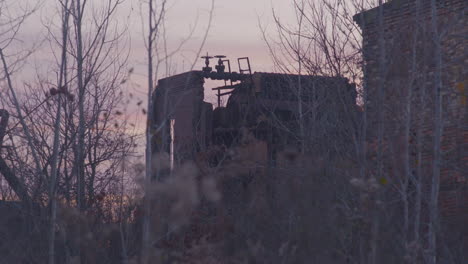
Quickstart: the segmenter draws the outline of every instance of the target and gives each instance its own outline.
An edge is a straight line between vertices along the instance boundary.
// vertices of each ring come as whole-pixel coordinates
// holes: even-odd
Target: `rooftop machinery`
[[[234,83],[240,81],[244,81],[248,79],[252,80],[252,72],[249,57],[242,57],[237,59],[238,63],[239,72],[233,71],[232,72],[231,67],[230,60],[223,55],[209,56],[207,52],[207,55],[200,57],[205,60],[205,67],[202,68],[203,76],[204,78],[208,78],[214,80],[225,80],[225,85],[221,87],[213,88],[211,90],[217,90],[217,94],[218,108],[221,104],[221,97],[232,93],[234,88],[238,88],[239,84]],[[214,58],[218,59],[217,65],[215,65],[216,71],[212,71],[212,67],[210,67],[210,59]],[[226,73],[226,65],[223,63],[227,63],[228,68]],[[223,90],[229,90],[231,91],[221,92]]]

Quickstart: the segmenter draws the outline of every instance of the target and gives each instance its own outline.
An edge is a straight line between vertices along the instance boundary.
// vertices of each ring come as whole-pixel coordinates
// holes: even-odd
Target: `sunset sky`
[[[281,15],[285,21],[294,21],[292,14],[292,5],[291,1],[279,0],[238,0],[234,1],[222,0],[215,0],[213,18],[206,44],[203,49],[203,52],[207,51],[211,54],[222,54],[234,59],[238,57],[249,56],[252,60],[254,70],[272,70],[272,65],[264,42],[262,39],[259,26],[259,22],[264,26],[273,27],[271,12],[273,6]],[[174,0],[169,10],[167,19],[168,35],[171,40],[175,42],[179,39],[186,37],[189,31],[189,27],[195,23],[198,14],[198,25],[192,40],[184,50],[184,55],[190,60],[190,52],[194,52],[198,49],[205,30],[207,25],[211,4],[211,0]],[[203,61],[199,60],[198,66],[202,65]]]
[[[280,0],[214,0],[214,7],[212,20],[205,44],[200,51],[203,37],[208,27],[208,21],[212,0],[169,0],[166,21],[166,34],[169,52],[173,51],[183,39],[187,38],[193,29],[192,35],[186,43],[170,60],[170,72],[160,71],[157,77],[161,78],[165,76],[187,71],[194,65],[193,70],[201,70],[205,62],[196,55],[199,50],[203,56],[207,51],[211,55],[226,55],[233,65],[233,70],[237,71],[236,61],[238,57],[249,57],[253,71],[275,71],[265,42],[262,38],[260,24],[274,37],[274,23],[272,17],[272,8],[279,15],[284,23],[294,24],[295,19],[293,11],[292,1]],[[9,48],[10,55],[15,50],[31,50],[34,45],[35,51],[21,68],[21,74],[14,75],[14,80],[16,87],[21,88],[24,82],[36,82],[39,75],[49,76],[53,79],[56,73],[56,66],[52,51],[57,52],[56,47],[44,39],[47,34],[47,26],[55,24],[52,28],[55,34],[59,34],[60,17],[58,0],[44,0],[40,2],[33,0],[22,0],[17,2],[12,1],[11,12],[20,14],[25,8],[39,4],[39,8],[24,23],[17,37],[19,41]],[[129,69],[134,68],[130,84],[125,88],[127,93],[133,93],[135,102],[141,100],[145,101],[147,90],[147,62],[144,42],[145,34],[142,24],[147,22],[147,2],[142,0],[125,0],[118,10],[116,22],[120,28],[128,28],[125,37],[129,39],[125,44],[130,52],[130,56],[127,64]],[[145,117],[141,115],[141,110],[131,106],[128,114],[137,125],[142,132]],[[205,86],[205,100],[213,103],[217,100],[210,88],[221,84],[208,81]],[[99,8],[87,8],[85,15],[91,16]],[[88,0],[88,5],[100,5],[103,0]],[[25,90],[19,89],[18,94],[22,94]]]
[[[277,0],[239,0],[235,1],[215,0],[213,17],[207,38],[204,47],[200,50],[203,56],[207,51],[211,55],[225,54],[233,63],[239,57],[250,57],[253,71],[275,71],[271,59],[261,33],[260,24],[268,30],[274,30],[274,24],[272,18],[272,8],[279,13],[284,21],[294,23],[291,1]],[[166,24],[169,49],[178,46],[181,40],[187,37],[191,29],[196,25],[193,35],[184,47],[174,57],[171,62],[173,68],[171,73],[189,71],[191,65],[195,62],[194,70],[200,70],[204,65],[204,61],[195,55],[199,49],[208,24],[209,12],[212,4],[212,0],[176,0],[171,2],[168,12]],[[132,32],[132,45],[139,48],[133,49],[136,69],[136,75],[146,76],[145,57],[141,31],[141,20],[132,19],[133,28],[136,30]],[[136,11],[139,7],[135,0],[132,4]],[[162,71],[159,75],[165,75]]]
[[[225,54],[234,63],[238,57],[249,56],[253,71],[275,71],[260,30],[260,24],[274,34],[274,24],[272,18],[272,7],[278,13],[284,23],[293,24],[295,20],[292,9],[292,1],[280,0],[238,0],[234,1],[222,0],[214,0],[213,18],[205,44],[201,51],[202,56],[207,52],[211,55]],[[193,28],[193,34],[183,47],[173,57],[170,62],[171,69],[169,75],[190,70],[191,65],[195,63],[194,70],[200,70],[204,63],[196,54],[200,47],[203,37],[208,26],[208,21],[212,0],[169,0],[166,22],[168,48],[171,52],[181,41],[189,36]],[[142,17],[141,13],[146,16],[147,5],[145,0],[125,0],[119,10],[118,17],[119,26],[123,27],[128,25],[128,33],[129,39],[127,43],[131,53],[127,67],[135,69],[132,79],[136,84],[135,92],[143,95],[146,91],[146,57],[143,39],[142,19],[146,24],[146,17]],[[59,21],[58,2],[53,0],[44,0],[40,8],[26,21],[20,33],[19,38],[26,49],[32,45],[42,42],[47,33],[46,26],[52,20]],[[50,55],[51,47],[45,41],[23,69],[23,74],[19,83],[29,76],[33,77],[37,71],[47,75],[53,63],[53,59]],[[23,0],[16,3],[22,6],[31,6],[39,2],[32,0]],[[90,5],[103,3],[97,0],[89,0]],[[160,71],[159,77],[167,76],[165,71]],[[233,70],[237,70],[236,66]]]
[[[201,50],[201,56],[207,52],[211,55],[225,54],[233,64],[233,70],[237,70],[234,63],[238,57],[249,57],[253,71],[275,71],[265,42],[262,38],[260,25],[272,33],[274,29],[272,16],[272,7],[286,23],[293,23],[295,19],[293,14],[291,1],[279,0],[239,0],[235,1],[221,0],[215,0],[213,16],[205,44]],[[194,70],[200,70],[204,65],[204,61],[196,56],[207,28],[212,0],[175,0],[170,2],[166,23],[169,48],[177,47],[182,39],[186,39],[193,27],[194,32],[191,38],[175,56],[171,61],[172,73],[178,73],[190,70],[191,65],[195,62]],[[139,77],[146,77],[146,70],[144,45],[142,39],[141,19],[131,19],[132,27],[133,62],[136,70],[135,75],[138,82]],[[215,98],[209,88],[217,84],[207,82],[205,94],[207,101],[214,102]],[[131,4],[137,17],[139,16],[139,2],[133,0]],[[141,86],[146,89],[145,82],[142,78]],[[166,72],[160,72],[160,77],[164,76]],[[216,63],[213,59],[212,64]]]

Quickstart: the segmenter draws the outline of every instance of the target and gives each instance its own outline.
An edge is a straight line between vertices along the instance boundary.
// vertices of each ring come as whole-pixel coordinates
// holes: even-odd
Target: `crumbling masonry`
[[[252,74],[237,74],[240,81],[235,84],[214,89],[228,90],[230,96],[225,107],[221,106],[214,109],[210,103],[204,102],[204,78],[217,78],[215,72],[209,75],[201,71],[192,71],[160,80],[154,95],[154,123],[164,127],[154,135],[153,150],[171,152],[171,143],[175,163],[194,158],[197,153],[206,151],[213,147],[223,147],[228,148],[238,143],[245,133],[249,133],[259,140],[266,142],[267,161],[274,165],[277,152],[289,147],[300,148],[320,144],[339,148],[347,144],[347,140],[334,136],[344,132],[348,124],[357,110],[355,86],[348,83],[345,78],[313,76],[304,76],[256,72]],[[299,122],[304,123],[304,135],[299,135]],[[303,104],[302,115],[298,111],[299,100]],[[225,73],[224,78],[229,80],[231,73]],[[301,95],[298,97],[298,87],[301,87]]]

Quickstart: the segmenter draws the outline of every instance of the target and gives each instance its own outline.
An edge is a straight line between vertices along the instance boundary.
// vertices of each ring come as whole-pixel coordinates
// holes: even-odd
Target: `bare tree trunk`
[[[422,155],[421,144],[421,128],[423,121],[424,106],[425,100],[425,91],[424,87],[419,87],[421,91],[419,105],[419,116],[416,116],[416,147],[416,166],[415,175],[411,171],[410,151],[409,147],[410,141],[410,131],[412,111],[411,110],[415,83],[417,83],[419,75],[418,58],[418,49],[417,42],[419,38],[421,38],[420,24],[421,20],[420,15],[420,1],[416,0],[415,5],[416,10],[412,35],[412,52],[411,71],[410,76],[407,106],[406,112],[407,112],[405,132],[405,173],[407,181],[412,181],[415,187],[414,206],[413,233],[413,238],[411,238],[409,234],[405,233],[406,239],[406,250],[409,257],[410,263],[416,263],[418,258],[420,241],[419,235],[421,210],[422,193],[421,170],[421,159]],[[425,82],[420,83],[424,86]],[[408,221],[406,225],[410,225]]]
[[[148,75],[147,114],[146,140],[145,159],[145,164],[146,168],[145,175],[145,181],[144,214],[142,230],[141,263],[145,264],[149,262],[150,239],[150,220],[151,214],[150,210],[151,208],[150,204],[149,189],[152,179],[152,140],[151,142],[153,123],[153,109],[152,94],[154,89],[153,70],[154,59],[153,50],[156,40],[156,36],[157,30],[156,25],[153,24],[154,22],[155,11],[153,5],[153,0],[150,0],[148,4],[148,24],[149,30],[147,38],[147,48],[148,70]]]
[[[31,205],[32,201],[31,197],[30,197],[24,184],[14,173],[8,166],[2,157],[0,155],[0,172],[6,180],[8,184],[19,198],[27,205]],[[8,111],[0,108],[0,154],[2,149],[4,136],[6,135],[6,129],[8,125],[9,115]]]
[[[422,77],[420,91],[421,89],[421,94],[419,94],[419,108],[417,120],[416,143],[417,152],[416,163],[416,175],[415,179],[416,183],[415,205],[414,228],[414,239],[415,243],[421,244],[420,235],[421,220],[422,198],[422,189],[423,181],[422,183],[423,174],[422,170],[423,154],[423,125],[425,121],[426,101],[426,74],[427,73],[423,72]],[[423,47],[422,57],[426,57],[426,51]],[[425,28],[421,32],[426,32]],[[422,67],[421,71],[424,71],[424,67]]]
[[[72,4],[73,17],[75,34],[76,55],[75,59],[77,67],[77,77],[76,75],[78,90],[78,130],[75,148],[75,163],[74,161],[76,180],[76,199],[78,210],[81,212],[85,211],[85,173],[84,169],[85,141],[85,116],[84,109],[85,93],[84,80],[83,65],[84,61],[83,52],[82,23],[84,7],[82,4],[81,0],[75,0]],[[78,255],[80,263],[84,264],[86,261],[83,255],[83,243],[79,242],[77,247]],[[81,236],[80,224],[78,227],[77,235]],[[83,5],[87,2],[84,0]],[[80,236],[77,241],[81,240]]]
[[[67,51],[68,29],[68,21],[69,15],[68,4],[68,0],[63,3],[62,12],[63,17],[62,20],[62,49],[60,71],[59,79],[57,89],[59,92],[57,95],[57,110],[55,119],[54,132],[53,150],[51,166],[51,176],[49,189],[50,189],[49,197],[50,203],[50,213],[49,246],[49,264],[55,264],[55,229],[57,213],[56,187],[58,180],[58,168],[60,136],[62,101],[62,97],[61,95],[67,91],[66,85],[63,84],[67,82],[65,77],[67,65]]]
[[[432,171],[431,188],[429,206],[428,254],[428,263],[433,264],[437,264],[437,258],[436,254],[437,250],[437,236],[439,219],[438,218],[439,214],[438,205],[440,182],[441,156],[441,141],[443,128],[442,119],[442,75],[442,62],[441,41],[438,28],[438,23],[436,2],[435,0],[431,0],[431,6],[432,38],[434,46],[434,58],[435,62],[434,83],[434,127],[433,148]]]
[[[412,41],[412,47],[411,70],[408,82],[405,104],[404,117],[404,134],[403,138],[404,154],[404,173],[401,188],[403,207],[403,237],[405,250],[407,254],[410,254],[409,250],[409,246],[411,239],[409,235],[410,219],[410,213],[409,215],[410,205],[409,184],[411,180],[415,185],[419,185],[420,183],[415,181],[411,169],[410,145],[411,139],[412,109],[414,82],[416,75],[417,62],[416,61],[417,57],[416,56],[417,49],[416,48],[417,34],[416,23],[415,23]]]
[[[304,7],[304,1],[300,1],[300,7],[298,26],[297,43],[297,49],[296,54],[297,52],[298,72],[298,77],[297,75],[298,81],[298,105],[299,123],[301,147],[301,153],[305,153],[306,149],[306,144],[305,140],[306,140],[305,134],[304,123],[303,104],[302,91],[302,82],[301,78],[302,70],[302,62],[303,60],[301,56],[301,50],[302,24],[304,17],[304,12],[302,11]],[[295,2],[297,6],[299,3]]]
[[[81,4],[81,0],[75,0],[74,20],[76,35],[76,45],[77,53],[76,57],[77,69],[78,95],[78,103],[79,117],[76,156],[76,160],[77,192],[77,200],[79,211],[85,211],[85,201],[84,197],[85,193],[84,188],[85,188],[84,173],[84,149],[85,125],[84,108],[85,92],[84,81],[83,64],[84,60],[83,55],[82,28],[82,20],[83,16],[82,12],[84,9]]]
[[[2,47],[0,50],[0,56],[2,61],[3,67],[7,81],[7,84],[12,96],[14,105],[16,109],[20,122],[22,126],[27,139],[28,144],[31,150],[36,167],[36,171],[40,177],[42,173],[41,171],[41,167],[33,139],[33,138],[23,116],[16,93],[13,87],[9,70]]]
[[[4,110],[5,109],[0,109],[0,154],[1,152],[2,145],[3,143],[4,137],[6,134],[6,130],[8,125],[9,115],[8,111]]]
[[[50,218],[49,241],[49,264],[55,264],[55,230],[57,211],[56,191],[56,187],[58,172],[58,153],[60,133],[61,107],[61,98],[60,93],[57,97],[57,108],[56,119],[54,127],[54,138],[53,147],[51,175],[49,190],[50,212]]]

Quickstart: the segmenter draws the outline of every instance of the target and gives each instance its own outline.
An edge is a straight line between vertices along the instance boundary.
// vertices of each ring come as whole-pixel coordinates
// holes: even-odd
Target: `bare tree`
[[[169,74],[169,61],[172,55],[178,52],[192,36],[194,29],[172,50],[168,50],[167,37],[167,32],[165,28],[165,19],[167,10],[168,0],[159,1],[149,0],[147,6],[147,15],[141,15],[147,19],[146,29],[145,44],[147,56],[148,89],[147,96],[147,123],[145,135],[146,142],[145,157],[145,171],[144,190],[145,196],[143,201],[144,211],[144,215],[142,221],[142,230],[141,263],[148,263],[152,254],[150,250],[158,239],[150,235],[155,232],[151,230],[150,223],[152,217],[157,217],[152,214],[151,197],[151,186],[161,181],[161,173],[162,169],[155,165],[155,160],[162,158],[157,156],[161,153],[153,153],[153,139],[157,134],[162,133],[168,129],[166,120],[160,123],[155,123],[155,108],[154,93],[156,89],[156,82],[159,71],[164,63],[166,74]],[[211,0],[211,7],[208,19],[208,24],[204,32],[204,36],[197,51],[190,68],[192,70],[206,41],[213,17],[214,4],[215,0]],[[163,109],[167,109],[168,99],[167,90],[163,102],[164,105]],[[169,116],[172,114],[164,111],[163,116]],[[181,100],[178,100],[175,104],[180,104]],[[156,183],[151,182],[156,179]],[[162,236],[167,236],[163,233]],[[160,222],[165,223],[165,221]]]
[[[49,264],[59,260],[66,255],[82,255],[81,260],[86,262],[90,254],[83,237],[79,243],[67,243],[82,233],[68,229],[61,218],[64,202],[70,207],[79,203],[82,210],[87,209],[87,214],[106,215],[105,209],[112,213],[113,208],[106,209],[102,201],[106,196],[112,182],[119,179],[122,156],[130,156],[134,148],[134,136],[127,134],[126,121],[121,119],[122,114],[118,109],[120,102],[120,88],[124,85],[126,54],[124,39],[125,28],[114,28],[113,17],[121,1],[114,1],[88,6],[80,1],[68,1],[58,1],[59,13],[59,34],[56,35],[53,22],[45,25],[49,33],[47,38],[57,62],[56,80],[53,75],[47,76],[37,75],[38,82],[33,84],[25,83],[26,96],[18,97],[12,81],[8,82],[8,93],[11,97],[2,97],[2,104],[12,105],[16,112],[8,127],[8,110],[2,110],[2,149],[6,142],[13,146],[1,158],[1,172],[9,185],[23,201],[50,208],[48,253]],[[10,79],[11,71],[2,46],[2,59],[5,78]],[[81,91],[82,98],[76,102],[73,98]],[[98,230],[103,221],[95,226],[87,225]],[[18,133],[17,124],[21,124],[22,133]],[[78,166],[81,172],[80,176],[75,178]],[[76,162],[77,156],[81,156],[82,164]],[[90,10],[90,17],[84,14],[84,10]],[[74,29],[68,22],[70,17],[73,21]],[[20,25],[19,20],[13,23],[15,27]],[[34,169],[30,171],[31,157]],[[54,54],[57,46],[61,52]],[[81,248],[87,252],[76,253]],[[56,246],[58,242],[60,250],[57,252]],[[86,27],[80,34],[80,27]],[[15,28],[11,32],[15,33],[19,28]],[[58,230],[60,235],[58,240],[56,234]],[[107,221],[116,221],[109,217]],[[28,148],[23,147],[25,142]]]
[[[436,239],[439,223],[439,208],[438,206],[439,200],[441,162],[441,140],[443,128],[442,111],[442,63],[441,36],[439,32],[438,18],[436,0],[431,0],[431,27],[433,34],[432,39],[434,46],[434,58],[435,62],[434,81],[434,135],[433,152],[432,169],[431,192],[429,206],[429,227],[428,234],[429,240],[428,255],[427,257],[428,263],[433,264],[437,263],[436,249],[437,249]]]
[[[350,136],[355,147],[348,153],[359,167],[359,176],[350,183],[365,191],[364,185],[374,186],[376,190],[363,192],[360,210],[354,217],[361,217],[366,224],[361,230],[360,263],[379,263],[390,247],[406,258],[401,260],[410,263],[421,261],[422,248],[425,243],[429,246],[426,258],[436,259],[436,242],[440,230],[439,213],[441,165],[449,162],[445,161],[441,147],[444,130],[442,117],[445,105],[443,99],[442,57],[441,40],[461,22],[456,14],[448,23],[437,20],[442,9],[454,13],[454,8],[440,6],[434,2],[409,1],[402,7],[411,11],[411,18],[396,22],[390,19],[392,15],[389,8],[396,3],[379,1],[295,1],[292,5],[298,15],[297,24],[288,27],[274,9],[273,14],[276,24],[275,37],[271,38],[264,27],[262,32],[277,68],[286,73],[299,73],[311,75],[344,76],[357,84],[358,104],[362,111]],[[427,162],[423,157],[429,153],[424,144],[431,145],[432,179],[430,183],[423,177]],[[303,111],[324,111],[319,99],[314,102],[302,102]],[[425,221],[423,209],[425,201],[429,204],[428,241],[421,234]],[[434,142],[427,142],[427,122],[433,122]],[[398,221],[395,229],[389,230],[385,228],[388,217],[395,217]],[[304,82],[298,81],[290,87],[297,94],[302,94]],[[368,34],[363,48],[361,32],[354,22],[352,16],[358,12],[354,19],[359,20],[359,27]],[[392,246],[380,244],[383,240],[387,241],[391,237],[397,237]],[[395,194],[394,189],[398,192],[397,206],[390,204]],[[316,127],[307,127],[306,131],[317,133]],[[325,123],[315,119],[319,127],[325,127]],[[342,128],[347,124],[333,121]],[[434,121],[429,121],[431,113],[435,116]],[[435,73],[433,77],[428,76],[427,71]],[[435,91],[428,91],[429,87],[434,87]],[[425,186],[431,186],[427,194]],[[430,37],[430,45],[425,42]],[[369,13],[363,11],[373,8]],[[452,110],[446,109],[447,115]],[[431,99],[428,94],[435,95]]]
[[[62,100],[61,95],[69,96],[66,90],[65,85],[67,82],[66,67],[67,69],[67,47],[69,23],[69,14],[68,10],[70,1],[66,0],[60,4],[62,4],[62,41],[61,43],[62,47],[59,79],[57,85],[58,96],[57,97],[57,107],[54,128],[53,151],[52,156],[50,188],[49,198],[50,202],[50,223],[49,246],[49,264],[54,264],[56,259],[55,248],[55,237],[56,229],[55,231],[57,212],[56,187],[57,187],[59,152],[60,136],[61,132],[60,130],[61,122]]]

